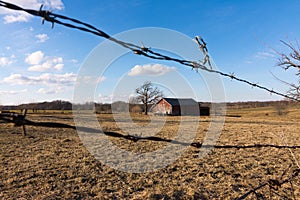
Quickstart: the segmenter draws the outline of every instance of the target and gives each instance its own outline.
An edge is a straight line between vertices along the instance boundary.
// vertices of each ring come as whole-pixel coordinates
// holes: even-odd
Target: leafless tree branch
[[[297,71],[295,75],[298,77],[298,81],[296,84],[281,80],[275,76],[277,79],[286,84],[291,88],[287,91],[287,95],[299,100],[300,98],[300,50],[299,45],[297,40],[295,41],[296,45],[294,45],[291,41],[287,42],[281,40],[281,44],[282,43],[289,49],[290,53],[281,53],[277,51],[275,51],[278,55],[279,56],[277,65],[281,67],[285,70],[294,69]]]
[[[53,13],[47,10],[42,10],[43,6],[38,10],[26,9],[11,3],[6,2],[0,0],[0,6],[13,10],[22,11],[26,12],[32,15],[37,16],[42,18],[42,25],[46,21],[51,23],[53,28],[55,23],[74,29],[80,30],[86,32],[105,38],[122,46],[125,48],[130,49],[133,53],[157,60],[165,60],[175,62],[185,66],[191,67],[193,69],[197,71],[198,69],[217,74],[237,81],[242,82],[251,86],[257,88],[270,92],[271,94],[275,94],[296,101],[300,101],[300,99],[288,95],[263,86],[257,83],[254,83],[245,79],[240,78],[236,77],[233,73],[225,73],[221,71],[213,69],[212,68],[206,44],[202,38],[196,36],[196,41],[200,49],[204,56],[203,60],[199,62],[175,58],[154,51],[147,47],[134,44],[122,41],[117,39],[89,24],[76,19],[61,15]],[[210,67],[206,67],[207,64]],[[283,60],[284,62],[287,60]],[[294,55],[298,56],[297,54]]]
[[[158,88],[153,86],[153,84],[149,81],[147,81],[141,86],[136,89],[137,99],[138,101],[143,103],[146,116],[148,113],[148,108],[149,104],[153,104],[157,102],[163,97],[163,93]]]

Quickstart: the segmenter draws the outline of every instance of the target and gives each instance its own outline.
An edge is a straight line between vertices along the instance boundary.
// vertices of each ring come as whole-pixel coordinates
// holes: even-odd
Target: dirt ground
[[[269,183],[250,195],[245,199],[300,199],[300,174],[290,181],[288,180],[297,170],[300,159],[300,106],[287,109],[285,114],[277,115],[275,108],[264,108],[236,110],[229,111],[221,134],[214,149],[206,157],[199,157],[199,148],[191,146],[174,162],[159,170],[140,173],[130,173],[116,170],[95,159],[83,144],[75,130],[71,128],[55,128],[31,126],[27,126],[27,136],[22,136],[22,128],[14,127],[10,124],[0,122],[0,199],[235,199],[241,196],[264,183]],[[121,137],[106,136],[110,141],[121,149],[137,153],[152,152],[168,145],[169,141],[142,140],[134,141]],[[61,114],[40,113],[42,114],[28,114],[28,119],[37,122],[53,122],[74,125],[72,114]],[[167,117],[164,127],[155,136],[156,138],[173,139],[182,117]],[[98,119],[104,131],[126,135],[118,126],[110,114],[99,114]],[[211,121],[212,117],[200,117],[196,119],[200,122],[194,142],[202,143]],[[149,124],[149,117],[137,114],[132,116],[133,122],[141,126]],[[185,121],[189,122],[189,117],[185,117]],[[287,182],[280,185],[281,180]]]

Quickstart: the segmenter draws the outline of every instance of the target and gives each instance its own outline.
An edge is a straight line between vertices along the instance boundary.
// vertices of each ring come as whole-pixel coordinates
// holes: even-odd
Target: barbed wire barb
[[[218,74],[236,81],[244,83],[256,88],[267,91],[273,94],[292,100],[300,102],[299,98],[287,95],[280,92],[275,91],[266,87],[241,78],[236,77],[233,73],[229,74],[218,70],[213,69],[208,52],[207,44],[202,37],[196,36],[195,39],[203,56],[203,60],[198,62],[196,61],[192,61],[171,57],[160,53],[153,50],[149,47],[141,46],[127,42],[121,41],[113,37],[101,30],[89,24],[76,19],[72,18],[62,15],[56,14],[48,10],[43,10],[43,5],[41,5],[39,10],[26,9],[14,4],[3,1],[0,1],[0,6],[9,9],[19,11],[23,11],[34,16],[41,17],[43,25],[46,20],[51,23],[53,29],[55,23],[70,28],[75,29],[93,34],[97,36],[102,37],[120,45],[130,50],[135,54],[147,57],[152,59],[159,60],[165,60],[175,62],[185,66],[190,67],[198,72],[199,69],[205,71]]]

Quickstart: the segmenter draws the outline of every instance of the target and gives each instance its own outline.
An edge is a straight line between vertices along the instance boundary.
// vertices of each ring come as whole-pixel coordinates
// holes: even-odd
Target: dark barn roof
[[[193,99],[191,98],[162,98],[165,100],[171,105],[174,106],[181,106],[194,105],[198,103]]]

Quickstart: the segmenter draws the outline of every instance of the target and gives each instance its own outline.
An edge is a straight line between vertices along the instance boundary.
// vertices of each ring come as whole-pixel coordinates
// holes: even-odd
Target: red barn
[[[159,102],[154,105],[153,106],[150,111],[154,113],[154,114],[173,115],[200,115],[200,108],[199,103],[194,100],[195,99],[187,98],[162,98]],[[208,114],[209,116],[209,112],[208,110]]]

